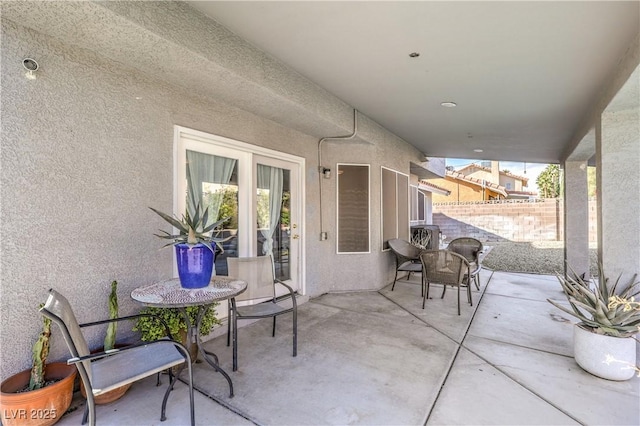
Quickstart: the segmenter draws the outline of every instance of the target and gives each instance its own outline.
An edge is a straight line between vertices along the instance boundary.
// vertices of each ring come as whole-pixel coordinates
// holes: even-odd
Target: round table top
[[[176,308],[205,305],[237,296],[246,290],[247,286],[246,282],[231,277],[221,276],[213,276],[210,283],[207,287],[192,289],[182,287],[179,278],[173,278],[145,286],[134,289],[131,293],[132,299],[147,306],[165,308]]]

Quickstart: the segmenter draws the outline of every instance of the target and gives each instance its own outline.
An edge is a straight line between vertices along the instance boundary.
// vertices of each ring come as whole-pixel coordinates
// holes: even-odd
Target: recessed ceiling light
[[[453,108],[457,106],[458,105],[454,102],[448,101],[444,101],[446,102],[441,102],[441,106],[444,107],[449,108]]]
[[[421,56],[419,52],[413,52],[409,54],[409,57],[414,58]]]
[[[483,151],[483,149],[474,149],[473,151],[477,153],[482,153]]]

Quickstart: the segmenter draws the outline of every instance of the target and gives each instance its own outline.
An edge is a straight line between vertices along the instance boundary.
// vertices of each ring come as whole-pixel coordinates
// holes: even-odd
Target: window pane
[[[233,159],[187,150],[187,205],[194,205],[200,202],[210,215],[209,223],[227,218],[216,232],[216,236],[224,238],[231,237],[228,241],[222,243],[223,251],[216,249],[215,266],[215,274],[220,275],[227,275],[226,257],[237,257],[238,250],[237,243],[238,206],[237,161]]]
[[[369,165],[344,165],[338,164],[338,236],[338,253],[369,252]]]
[[[397,228],[397,217],[396,184],[396,173],[390,170],[382,168],[382,227],[383,249],[388,249],[388,245],[387,241],[390,239],[396,238]]]
[[[290,201],[291,197],[290,184],[290,170],[258,164],[257,171],[256,207],[257,211],[257,256],[272,254],[273,256],[276,278],[282,280],[290,280],[289,252],[291,231],[290,227]]]
[[[409,209],[408,190],[408,176],[397,173],[397,178],[397,230],[397,238],[403,239],[406,241],[410,241],[409,232],[409,214],[408,207]]]

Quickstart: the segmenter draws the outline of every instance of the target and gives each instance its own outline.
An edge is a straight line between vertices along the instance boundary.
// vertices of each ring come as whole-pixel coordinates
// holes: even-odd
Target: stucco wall
[[[179,125],[306,157],[306,290],[310,297],[331,291],[380,288],[391,280],[392,256],[380,248],[380,166],[385,166],[409,174],[409,161],[419,160],[421,153],[361,115],[359,137],[353,142],[328,142],[323,149],[323,162],[335,168],[335,162],[371,163],[371,254],[337,256],[335,250],[335,178],[324,182],[324,218],[330,239],[319,242],[317,138],[210,98],[168,84],[90,52],[66,44],[2,18],[2,60],[1,245],[0,348],[3,378],[29,366],[30,348],[41,326],[37,307],[46,297],[47,289],[53,287],[64,293],[78,310],[81,323],[107,317],[106,300],[111,280],[119,280],[120,314],[129,314],[141,308],[129,299],[131,289],[172,275],[172,256],[152,234],[162,225],[147,206],[171,212],[173,196],[173,125]],[[34,81],[25,79],[21,61],[29,56],[38,58],[41,67]],[[61,359],[67,354],[60,335],[55,330],[50,360]],[[98,346],[102,337],[98,331],[90,335],[91,346]]]

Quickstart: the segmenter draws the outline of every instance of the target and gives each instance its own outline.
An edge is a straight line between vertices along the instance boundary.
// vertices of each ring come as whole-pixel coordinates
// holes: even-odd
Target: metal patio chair
[[[484,248],[482,242],[474,238],[468,237],[461,237],[453,240],[448,244],[447,249],[463,256],[469,262],[471,271],[470,273],[475,285],[476,289],[480,290],[479,273],[481,271],[482,267],[480,259],[480,255]]]
[[[389,239],[388,243],[391,250],[395,256],[396,268],[394,280],[391,291],[393,291],[398,277],[398,272],[408,272],[407,279],[410,279],[411,273],[422,272],[422,265],[420,258],[421,249],[406,241],[401,239]],[[421,295],[424,295],[424,286],[423,286]]]
[[[297,304],[294,292],[291,287],[275,278],[274,265],[272,255],[265,256],[240,258],[234,257],[227,258],[229,276],[245,281],[247,285],[247,289],[235,298],[229,300],[229,313],[231,319],[228,323],[227,346],[230,346],[231,335],[233,339],[233,371],[237,371],[237,348],[238,344],[237,331],[237,320],[252,319],[273,318],[273,327],[272,336],[275,337],[277,316],[292,312],[293,328],[293,357],[297,357]],[[285,289],[285,294],[278,297],[276,293],[276,283]],[[292,300],[292,306],[284,306],[278,303],[289,298]],[[236,302],[246,302],[253,302],[253,304],[238,306]]]
[[[426,291],[423,297],[423,304],[422,308],[424,309],[426,300],[429,296],[429,288],[431,283],[443,284],[443,290],[441,298],[443,299],[448,285],[457,287],[458,315],[460,315],[460,287],[467,287],[468,303],[473,306],[469,281],[469,276],[470,266],[466,259],[462,256],[454,252],[447,250],[429,250],[421,253],[420,257],[423,267],[423,286],[426,286]]]
[[[45,316],[51,319],[60,329],[72,357],[66,363],[76,365],[87,394],[87,403],[82,423],[85,424],[88,416],[90,425],[95,426],[96,418],[94,397],[119,387],[166,370],[170,373],[170,382],[161,406],[161,421],[165,420],[166,403],[175,383],[176,377],[171,373],[171,368],[186,363],[189,381],[191,425],[195,425],[194,412],[193,377],[190,354],[183,345],[168,338],[150,342],[146,342],[104,352],[91,354],[81,328],[117,321],[130,320],[145,315],[136,315],[89,323],[79,324],[67,299],[51,288],[47,301],[39,311]]]

